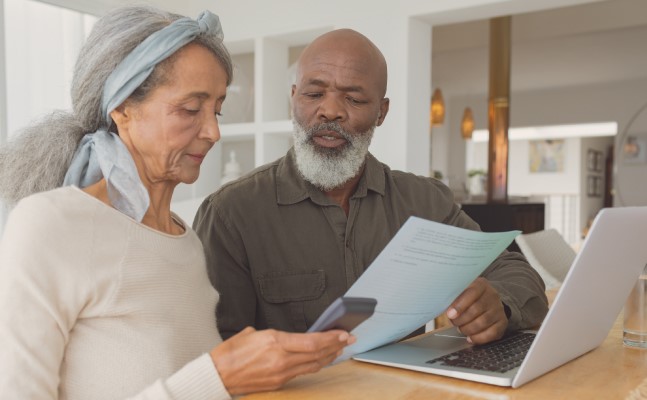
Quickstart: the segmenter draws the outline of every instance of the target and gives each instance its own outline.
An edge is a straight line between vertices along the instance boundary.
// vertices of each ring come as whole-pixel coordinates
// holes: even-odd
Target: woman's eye
[[[191,114],[196,114],[200,112],[200,109],[186,109],[187,112]]]

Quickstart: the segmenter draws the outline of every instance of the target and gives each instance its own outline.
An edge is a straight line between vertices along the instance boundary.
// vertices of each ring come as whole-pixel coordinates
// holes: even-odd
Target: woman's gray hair
[[[183,16],[148,7],[125,7],[113,11],[98,20],[81,50],[74,69],[71,91],[73,112],[56,111],[24,129],[8,143],[0,147],[0,197],[10,205],[33,193],[52,189],[61,186],[69,165],[80,140],[85,135],[108,125],[105,115],[102,115],[101,106],[104,85],[108,77],[116,67],[136,46],[153,33]],[[156,66],[152,73],[127,100],[134,102],[144,101],[153,89],[167,83],[167,75],[177,57],[173,55]],[[206,34],[200,34],[191,43],[199,44],[211,51],[227,73],[227,86],[232,82],[233,72],[231,57],[221,40]]]

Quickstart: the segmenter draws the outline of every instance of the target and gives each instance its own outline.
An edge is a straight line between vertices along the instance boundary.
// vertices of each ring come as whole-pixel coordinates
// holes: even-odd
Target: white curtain
[[[74,64],[81,46],[97,17],[32,0],[0,0],[0,7],[3,7],[4,20],[0,24],[4,29],[4,58],[6,75],[0,74],[0,90],[6,88],[4,95],[6,105],[0,100],[0,107],[5,107],[6,123],[0,124],[0,143],[14,135],[19,134],[19,130],[34,120],[54,110],[72,108],[69,91]],[[0,202],[0,234],[7,217]]]

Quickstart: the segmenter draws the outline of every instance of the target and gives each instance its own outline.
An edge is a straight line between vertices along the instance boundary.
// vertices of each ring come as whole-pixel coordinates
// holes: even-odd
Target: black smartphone
[[[326,309],[308,330],[308,332],[318,332],[336,329],[345,330],[349,332],[371,316],[374,312],[377,300],[373,298],[351,297],[339,297]]]

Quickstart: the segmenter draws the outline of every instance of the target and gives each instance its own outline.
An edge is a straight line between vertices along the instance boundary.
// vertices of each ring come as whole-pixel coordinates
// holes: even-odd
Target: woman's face
[[[178,51],[167,75],[167,83],[151,91],[143,102],[135,104],[127,101],[111,113],[121,138],[132,155],[144,185],[150,188],[158,183],[170,183],[173,187],[179,183],[193,183],[198,177],[201,163],[209,150],[221,138],[217,119],[226,95],[227,77],[225,71],[212,53],[201,45],[191,44]]]

